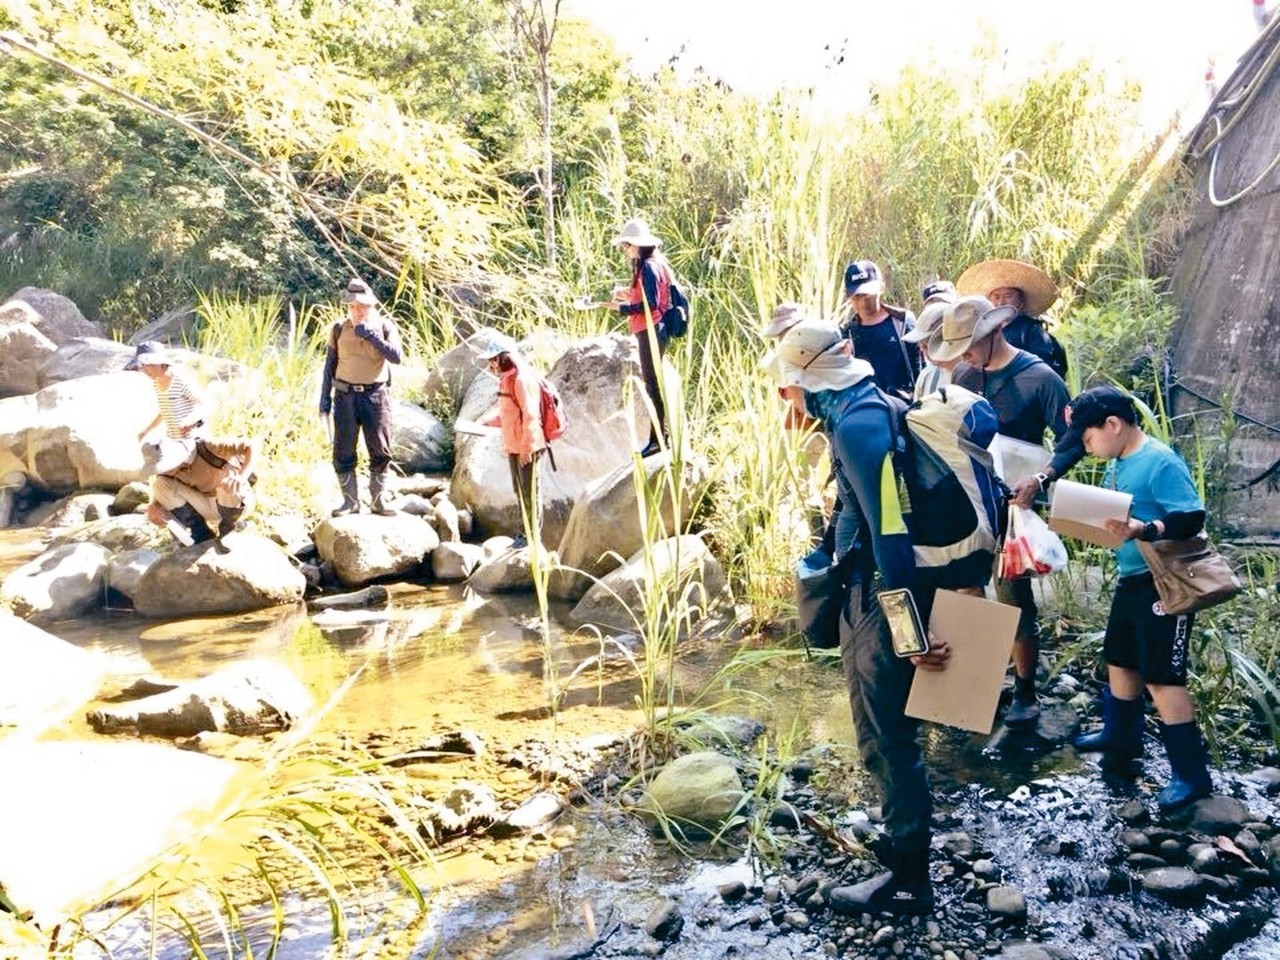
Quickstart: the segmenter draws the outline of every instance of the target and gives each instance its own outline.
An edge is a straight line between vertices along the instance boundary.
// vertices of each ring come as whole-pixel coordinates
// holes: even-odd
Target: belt
[[[340,392],[351,392],[360,393],[373,392],[384,386],[385,382],[378,382],[367,384],[359,384],[349,383],[339,380],[334,380],[335,389]]]

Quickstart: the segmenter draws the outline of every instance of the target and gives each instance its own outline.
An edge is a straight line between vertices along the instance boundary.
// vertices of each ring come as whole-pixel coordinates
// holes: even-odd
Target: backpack
[[[1032,317],[1024,314],[1028,322],[1021,324],[1018,332],[1007,332],[1006,339],[1015,347],[1026,351],[1042,360],[1060,377],[1065,381],[1068,369],[1068,361],[1065,349],[1057,338],[1048,329],[1044,320],[1039,317]],[[1021,318],[1016,318],[1013,322],[1017,322]]]
[[[562,437],[567,429],[567,421],[559,392],[547,377],[541,376],[539,380],[539,409],[541,426],[545,438],[548,443],[546,450],[552,469],[558,470],[550,443]]]
[[[677,338],[685,336],[688,330],[689,318],[689,302],[677,284],[673,273],[669,280],[669,298],[670,304],[662,315],[661,322],[669,337]]]
[[[983,586],[989,578],[995,556],[1002,485],[994,471],[990,445],[996,434],[998,421],[994,410],[985,397],[951,384],[908,405],[886,394],[895,439],[894,465],[907,494],[904,513],[918,571],[927,571],[938,587]]]

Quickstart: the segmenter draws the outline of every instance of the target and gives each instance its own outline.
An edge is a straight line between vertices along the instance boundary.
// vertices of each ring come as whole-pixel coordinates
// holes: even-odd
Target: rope
[[[1280,151],[1249,184],[1226,199],[1218,197],[1216,183],[1217,163],[1221,147],[1232,130],[1245,117],[1259,94],[1280,63],[1280,16],[1268,24],[1246,58],[1237,68],[1209,107],[1209,113],[1192,135],[1189,155],[1198,161],[1212,150],[1208,180],[1208,198],[1214,207],[1221,209],[1234,204],[1258,187],[1280,164]],[[1215,134],[1208,142],[1197,149],[1194,145],[1209,119],[1215,124]],[[1228,114],[1229,118],[1224,124],[1223,117]]]

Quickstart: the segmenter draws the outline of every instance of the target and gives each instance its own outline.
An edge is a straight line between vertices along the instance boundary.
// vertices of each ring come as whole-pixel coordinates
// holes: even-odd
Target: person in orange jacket
[[[496,426],[500,428],[504,448],[509,460],[512,480],[526,535],[540,538],[542,508],[538,480],[538,464],[548,445],[542,429],[540,377],[529,361],[520,354],[514,341],[500,334],[495,334],[479,350],[478,357],[487,361],[491,373],[498,378],[498,400],[496,412],[483,422],[487,426]],[[517,546],[522,545],[521,538],[517,536]]]

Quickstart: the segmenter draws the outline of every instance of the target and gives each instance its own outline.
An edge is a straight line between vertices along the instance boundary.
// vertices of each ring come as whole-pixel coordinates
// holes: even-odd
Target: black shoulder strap
[[[207,463],[216,469],[222,469],[227,465],[228,461],[213,453],[204,440],[198,438],[195,443],[196,453]]]

